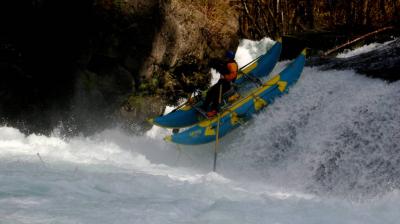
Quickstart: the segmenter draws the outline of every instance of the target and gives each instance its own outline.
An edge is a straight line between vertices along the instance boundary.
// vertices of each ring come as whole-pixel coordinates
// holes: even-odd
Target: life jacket
[[[223,72],[226,74],[223,74],[225,80],[229,81],[230,82],[235,81],[237,77],[238,71],[238,65],[235,60],[229,60],[226,65],[226,72]]]

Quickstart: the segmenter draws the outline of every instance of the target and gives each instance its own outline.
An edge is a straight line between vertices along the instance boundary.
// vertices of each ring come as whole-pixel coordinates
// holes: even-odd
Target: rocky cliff
[[[95,129],[109,125],[122,116],[134,121],[135,117],[131,112],[137,110],[132,106],[147,105],[138,102],[142,100],[157,106],[147,111],[146,116],[155,116],[162,112],[166,103],[176,103],[176,100],[198,88],[205,88],[210,80],[208,61],[222,56],[227,49],[235,49],[238,43],[238,12],[229,5],[229,1],[149,0],[103,0],[67,1],[36,0],[32,1],[2,3],[0,18],[1,27],[0,64],[1,79],[0,94],[1,98],[0,114],[5,123],[16,125],[31,131],[51,130],[62,119],[70,129]]]

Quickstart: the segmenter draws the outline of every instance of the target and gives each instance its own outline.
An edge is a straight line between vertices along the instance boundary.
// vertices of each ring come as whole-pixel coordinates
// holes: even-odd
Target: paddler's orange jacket
[[[238,66],[235,60],[229,60],[226,66],[227,68],[227,72],[230,72],[226,74],[223,74],[224,79],[230,82],[234,81],[237,77],[238,71]]]

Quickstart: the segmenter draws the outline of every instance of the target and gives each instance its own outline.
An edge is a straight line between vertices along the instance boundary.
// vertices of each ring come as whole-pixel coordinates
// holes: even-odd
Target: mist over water
[[[249,122],[222,139],[219,149],[217,173],[211,173],[214,144],[194,147],[181,147],[161,141],[167,131],[155,128],[144,136],[131,136],[118,128],[110,129],[89,137],[80,136],[69,138],[61,136],[56,129],[51,136],[25,135],[13,127],[0,127],[0,223],[197,223],[398,223],[400,172],[400,82],[388,83],[358,75],[351,71],[320,71],[316,68],[306,67],[298,83],[291,88],[289,94],[280,98]],[[274,73],[278,72],[287,62],[278,63]],[[259,43],[250,43],[243,50],[249,49]]]

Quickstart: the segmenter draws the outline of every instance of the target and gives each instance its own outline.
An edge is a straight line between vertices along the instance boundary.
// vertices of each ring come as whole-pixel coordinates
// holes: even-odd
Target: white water
[[[382,43],[372,43],[361,47],[353,50],[347,49],[337,55],[337,58],[347,58],[355,56],[372,51],[377,49],[381,47],[389,44],[393,42],[393,40]]]
[[[55,133],[51,136],[24,135],[12,127],[0,127],[0,223],[97,223],[269,223],[273,224],[366,223],[400,223],[400,194],[398,190],[400,173],[400,103],[400,82],[390,84],[358,75],[351,71],[320,71],[316,68],[306,67],[300,80],[291,90],[252,121],[222,139],[218,161],[218,173],[212,173],[213,145],[181,148],[181,154],[176,146],[162,141],[156,129],[143,136],[130,136],[118,129],[107,130],[90,137],[76,137],[67,139]]]

